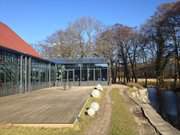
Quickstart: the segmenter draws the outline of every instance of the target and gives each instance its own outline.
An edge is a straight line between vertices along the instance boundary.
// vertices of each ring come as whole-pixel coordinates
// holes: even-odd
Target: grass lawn
[[[128,106],[123,99],[123,97],[119,94],[119,90],[117,89],[112,89],[111,93],[112,103],[112,124],[111,135],[136,135],[138,134],[137,129],[136,123],[131,113],[128,109]]]
[[[85,115],[86,108],[90,106],[90,105],[93,101],[97,101],[97,102],[101,103],[102,100],[100,99],[104,98],[105,93],[103,93],[101,98],[97,99],[90,97],[87,103],[84,107],[80,117],[79,122],[77,122],[73,128],[45,128],[23,127],[0,127],[0,135],[83,135],[84,130],[86,130],[90,124],[95,118],[90,118],[89,116]]]

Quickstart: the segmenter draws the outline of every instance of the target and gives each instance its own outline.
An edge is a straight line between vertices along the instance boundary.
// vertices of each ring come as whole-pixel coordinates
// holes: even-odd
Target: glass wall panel
[[[35,59],[32,59],[31,74],[32,75],[31,80],[32,89],[38,89],[42,88],[49,87],[50,83],[49,81],[51,81],[51,85],[55,85],[56,77],[56,72],[55,65],[48,62],[43,61]],[[52,78],[49,78],[50,77]]]
[[[66,72],[71,70],[74,71],[74,77],[75,81],[80,83],[76,83],[76,84],[81,85],[81,81],[83,82],[83,85],[86,85],[93,84],[92,81],[97,82],[98,82],[102,81],[107,82],[107,64],[94,64],[88,63],[82,64],[76,63],[78,64],[71,64],[67,63],[69,64],[58,64],[57,67],[62,67],[57,69],[57,70],[62,69],[60,68],[64,67],[64,72],[63,70],[59,70],[62,72],[57,71],[57,81],[61,80],[59,79],[58,75],[63,74],[63,80],[66,81],[67,81],[67,75],[72,81],[73,75],[73,74],[69,73]],[[81,79],[80,81],[80,77]]]
[[[88,78],[89,81],[93,81],[94,79],[94,69],[89,69],[89,73]]]
[[[18,54],[12,53],[11,52],[6,50],[2,48],[0,48],[0,96],[4,96],[17,93],[19,89],[18,87],[19,85],[19,66],[20,56]]]
[[[50,62],[34,58],[29,57],[31,56],[27,56],[8,50],[9,49],[0,48],[0,96],[4,96],[19,93],[42,88],[49,87],[49,85],[53,86],[55,85],[56,77],[56,71],[55,64],[51,63]],[[22,68],[22,72],[20,71]],[[49,78],[50,76],[51,74],[51,78]],[[22,78],[22,79],[19,78],[23,77]]]

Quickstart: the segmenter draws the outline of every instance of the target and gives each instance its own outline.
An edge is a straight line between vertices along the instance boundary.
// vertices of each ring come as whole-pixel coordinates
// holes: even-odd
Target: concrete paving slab
[[[0,97],[0,124],[6,124],[10,123],[15,124],[60,124],[58,123],[64,124],[68,124],[73,123],[87,98],[92,90],[92,87],[73,87],[69,90],[62,90],[62,88],[50,88],[39,90],[24,94],[13,95],[5,97]]]

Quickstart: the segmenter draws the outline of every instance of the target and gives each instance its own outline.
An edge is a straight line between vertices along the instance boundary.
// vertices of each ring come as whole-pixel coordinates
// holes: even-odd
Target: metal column
[[[67,74],[66,78],[67,76],[66,80],[67,78],[66,82],[67,86],[70,86],[69,77],[69,70],[67,70]]]
[[[57,74],[57,65],[55,63],[55,80],[56,78],[55,82],[55,86],[58,86],[57,81],[57,76],[59,79],[59,76]]]
[[[41,83],[41,71],[39,69],[38,74],[38,89],[41,88],[42,88]],[[40,67],[39,66],[39,68],[40,68]]]
[[[89,85],[89,68],[87,68],[87,82]]]
[[[96,84],[95,81],[96,81],[96,77],[95,73],[96,69],[94,67],[93,72],[93,76],[94,84]]]
[[[28,91],[31,91],[31,57],[29,57],[28,60]]]
[[[105,69],[107,70],[107,74],[106,78],[107,84],[109,81],[109,74],[108,67]]]
[[[23,56],[21,54],[20,59],[20,93],[24,92],[23,91]]]
[[[24,76],[25,84],[25,88],[24,92],[28,91],[27,90],[27,81],[28,83],[27,78],[27,73],[28,75],[27,70],[27,57],[25,55],[25,59],[24,70]]]
[[[49,87],[51,87],[51,64],[49,64]]]
[[[100,67],[99,71],[100,69],[100,81],[102,81],[102,69]]]
[[[80,65],[80,75],[79,82],[79,86],[81,86],[81,82],[82,74],[82,67],[81,66],[83,65]]]
[[[73,69],[73,85],[75,85],[75,69]]]

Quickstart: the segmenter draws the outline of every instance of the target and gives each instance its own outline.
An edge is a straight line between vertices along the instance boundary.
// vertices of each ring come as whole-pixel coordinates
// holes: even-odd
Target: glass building
[[[84,85],[95,85],[99,83],[103,84],[107,84],[108,76],[107,77],[108,67],[107,62],[102,58],[91,58],[69,59],[62,59],[48,60],[44,59],[28,44],[6,25],[0,22],[0,96],[5,96],[20,93],[30,92],[38,89],[56,86],[73,85],[79,86]]]
[[[95,85],[99,83],[103,85],[106,85],[108,80],[108,65],[105,59],[95,57],[97,58],[88,58],[70,59],[58,59],[52,60],[55,64],[56,62],[57,74],[57,78],[56,85],[63,85],[63,83],[70,83],[70,85],[80,86],[85,85]]]
[[[9,27],[2,23],[0,23],[0,96],[4,96],[18,93],[22,93],[31,91],[37,89],[48,87],[55,85],[56,77],[56,70],[55,65],[54,63],[44,59],[40,57],[40,55],[29,45],[14,32]]]

